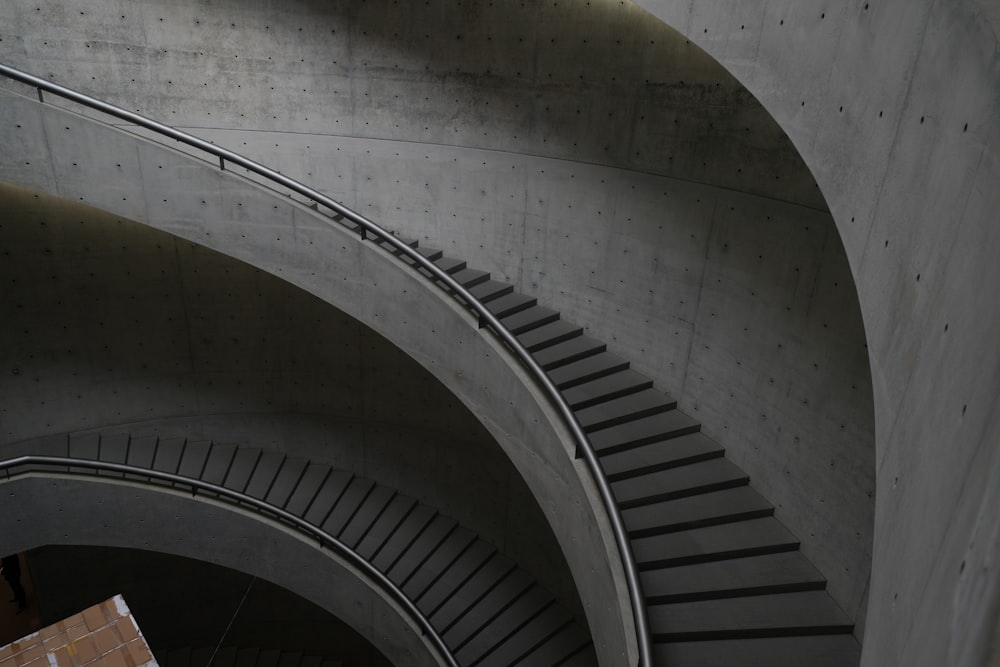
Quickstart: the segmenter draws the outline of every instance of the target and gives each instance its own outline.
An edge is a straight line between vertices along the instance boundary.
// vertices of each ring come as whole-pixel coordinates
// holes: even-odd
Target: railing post
[[[220,155],[219,158],[219,162],[220,170],[225,170],[225,159],[224,157]]]
[[[36,88],[38,99],[40,103],[44,103],[43,92],[42,88],[38,87],[36,87]]]

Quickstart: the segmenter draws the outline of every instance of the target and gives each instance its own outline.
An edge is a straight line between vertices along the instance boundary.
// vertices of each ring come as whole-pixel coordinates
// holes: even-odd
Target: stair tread
[[[403,580],[402,591],[413,601],[419,600],[429,587],[446,574],[467,550],[475,547],[477,540],[475,534],[461,526],[457,526],[438,546],[431,550],[427,555],[409,575]]]
[[[245,492],[250,496],[261,499],[268,495],[268,491],[278,480],[286,465],[286,455],[273,451],[263,451],[255,469],[245,487]]]
[[[303,518],[313,525],[320,527],[328,514],[354,477],[348,472],[335,470],[331,470],[313,496],[305,501],[311,503],[305,511]]]
[[[469,608],[458,614],[450,621],[441,623],[438,627],[443,629],[442,636],[448,646],[454,649],[464,645],[474,637],[492,618],[497,617],[504,609],[529,591],[533,584],[531,577],[523,570],[513,569],[503,577]]]
[[[438,514],[430,522],[415,538],[408,548],[403,551],[398,560],[387,573],[390,578],[399,585],[405,582],[411,573],[419,567],[423,562],[448,536],[456,526],[454,521]]]
[[[427,529],[437,515],[432,508],[418,504],[408,513],[404,519],[389,535],[383,546],[372,556],[371,563],[384,573],[389,570],[404,551],[408,549],[417,538],[418,534]]]
[[[446,628],[471,609],[479,600],[484,599],[495,586],[499,586],[504,578],[510,575],[515,566],[512,560],[495,551],[484,565],[480,568],[460,586],[453,591],[450,597],[430,613],[429,617],[433,625],[437,628]]]
[[[466,261],[446,256],[444,256],[432,261],[436,266],[447,273],[452,274],[465,268],[466,268]]]
[[[341,531],[340,540],[353,549],[368,532],[393,498],[395,491],[388,487],[376,485]]]
[[[636,537],[694,527],[700,523],[729,521],[736,517],[765,514],[773,511],[773,507],[762,497],[748,486],[719,491],[627,509],[621,513],[631,536]]]
[[[517,335],[551,322],[558,319],[559,313],[549,308],[542,306],[535,305],[503,318],[501,323],[512,333]]]
[[[489,301],[485,304],[488,310],[498,318],[502,319],[535,305],[537,300],[533,297],[519,293],[512,292]]]
[[[607,348],[605,344],[584,334],[544,348],[534,353],[533,356],[538,364],[545,370],[550,371],[558,367],[603,351]]]
[[[724,594],[735,597],[737,593],[747,594],[751,591],[782,592],[779,587],[789,590],[821,589],[825,587],[825,580],[812,564],[798,551],[788,552],[650,570],[641,573],[642,588],[645,596],[649,602],[655,603],[669,600],[720,597]]]
[[[667,604],[649,605],[648,610],[650,627],[655,641],[673,641],[730,637],[735,638],[769,635],[780,633],[790,634],[807,632],[817,634],[822,632],[850,631],[851,621],[824,590]]]
[[[490,276],[489,272],[466,267],[454,273],[453,277],[458,283],[467,288],[471,287],[486,281]]]
[[[479,663],[480,667],[507,667],[514,664],[518,658],[537,649],[544,642],[559,631],[570,619],[569,612],[557,605],[552,604],[546,608],[523,625],[501,643],[493,650]]]
[[[623,358],[611,352],[603,351],[555,368],[548,373],[551,380],[561,389],[567,390],[572,387],[615,373],[626,370],[629,366],[629,362]]]
[[[680,563],[723,558],[730,554],[751,553],[766,551],[790,550],[797,547],[798,541],[773,516],[719,525],[715,525],[630,540],[638,565]]]
[[[327,533],[339,538],[344,528],[365,501],[370,493],[374,491],[375,485],[370,479],[355,477],[337,500],[332,509],[327,515],[321,527]]]
[[[257,449],[239,447],[236,451],[225,474],[223,481],[224,486],[233,490],[242,492],[248,483],[255,467],[262,456],[262,452]]]
[[[295,458],[286,458],[269,489],[263,492],[267,502],[278,507],[284,507],[289,501],[297,486],[303,478],[309,464],[308,460]],[[248,492],[252,495],[258,491],[258,488],[252,480]]]
[[[652,387],[652,381],[636,371],[626,368],[606,375],[591,379],[562,390],[563,397],[572,408],[581,409],[594,403],[599,402]]]
[[[305,472],[296,485],[285,505],[285,510],[301,518],[308,508],[308,506],[331,470],[328,466],[314,463],[310,463],[307,467]]]
[[[570,657],[580,652],[587,646],[591,644],[591,640],[577,623],[570,622],[553,635],[547,638],[529,653],[515,663],[519,667],[551,667],[555,665],[561,665]]]
[[[212,444],[208,453],[208,457],[201,474],[201,479],[207,482],[218,485],[222,485],[237,453],[237,446],[230,444],[223,443],[221,444]],[[192,443],[189,443],[189,450]]]
[[[583,328],[561,319],[559,319],[518,335],[519,342],[530,352],[535,352],[543,348],[582,334]]]
[[[597,404],[593,406],[577,411],[576,415],[584,429],[590,433],[609,428],[619,424],[671,410],[676,406],[676,402],[669,396],[658,390],[650,388]]]
[[[473,296],[484,304],[510,293],[513,291],[513,286],[507,283],[491,279],[489,279],[468,289]]]
[[[721,640],[659,644],[654,647],[655,664],[672,665],[683,665],[687,667],[744,667],[748,665],[766,665],[770,667],[850,667],[860,664],[861,646],[852,635],[827,635]]]
[[[390,502],[383,513],[378,518],[358,545],[356,550],[365,559],[371,561],[394,532],[414,509],[416,502],[413,498],[397,494]]]
[[[686,464],[693,461],[719,457],[725,453],[723,447],[700,432],[695,432],[662,441],[658,441],[601,456],[601,463],[609,480],[615,480]]]
[[[460,664],[472,663],[492,649],[502,644],[523,625],[531,623],[533,619],[552,603],[551,596],[539,586],[534,585],[492,618],[487,624],[482,626],[479,631],[469,637],[467,642],[453,653]]]
[[[487,563],[496,549],[486,541],[477,539],[447,568],[437,580],[428,585],[415,600],[419,608],[426,614],[430,615],[483,566]]]
[[[710,490],[747,483],[749,478],[741,469],[724,457],[718,457],[688,465],[661,470],[613,482],[612,487],[619,506],[626,507],[646,502],[664,500],[684,494],[691,494],[699,490]]]
[[[590,440],[595,449],[600,453],[611,452],[657,441],[665,440],[699,430],[701,426],[698,422],[679,410],[674,409],[610,427],[589,435]]]

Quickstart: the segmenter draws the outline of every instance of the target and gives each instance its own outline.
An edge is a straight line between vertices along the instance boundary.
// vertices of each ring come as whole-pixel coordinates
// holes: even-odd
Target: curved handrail
[[[320,192],[243,156],[161,123],[0,63],[0,75],[34,87],[38,90],[39,101],[43,102],[43,90],[161,134],[218,157],[222,169],[227,161],[260,175],[336,212],[340,216],[358,225],[362,241],[370,234],[392,246],[396,254],[406,257],[431,274],[434,280],[447,286],[451,293],[477,314],[480,328],[488,327],[506,344],[546,394],[569,430],[575,443],[577,457],[582,456],[599,492],[610,522],[623,567],[635,624],[639,657],[638,667],[651,667],[653,663],[647,617],[638,573],[622,516],[593,448],[572,410],[548,376],[526,349],[487,307],[446,272],[387,230]]]
[[[31,470],[12,474],[10,469],[25,466],[42,466],[82,468],[133,475],[190,487],[193,493],[201,490],[234,502],[239,505],[249,505],[262,514],[269,514],[296,527],[300,531],[317,540],[320,548],[327,546],[362,572],[379,588],[387,593],[406,613],[420,630],[423,636],[427,636],[442,662],[450,667],[460,667],[452,653],[428,619],[397,585],[360,555],[334,536],[288,511],[247,494],[201,480],[132,465],[89,459],[35,455],[24,455],[0,461],[0,468],[4,473],[5,479],[10,480],[37,471]]]

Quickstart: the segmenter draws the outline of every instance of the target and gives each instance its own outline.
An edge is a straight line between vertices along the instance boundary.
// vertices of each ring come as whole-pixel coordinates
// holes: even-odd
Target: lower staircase
[[[189,441],[182,438],[132,437],[126,433],[105,434],[94,432],[25,443],[7,455],[34,454],[122,464],[173,474],[225,487],[280,508],[331,534],[394,582],[430,622],[461,666],[496,667],[515,665],[523,667],[596,667],[597,660],[588,631],[545,589],[490,543],[436,510],[381,484],[323,464],[270,451],[210,441]],[[303,659],[299,664],[278,663],[277,667],[331,667],[318,658]],[[224,659],[250,659],[250,655],[227,648]],[[186,658],[190,667],[204,667],[193,660],[202,656],[193,652]],[[127,473],[100,471],[100,476],[127,477]],[[88,468],[70,468],[69,472],[95,474]],[[212,665],[220,665],[218,655]]]
[[[628,361],[607,350],[605,344],[584,334],[581,327],[561,319],[560,314],[460,261],[408,242],[475,295],[512,332],[548,374],[578,418],[600,460],[625,521],[645,596],[656,664],[671,667],[719,667],[757,665],[772,667],[853,667],[860,662],[860,645],[853,635],[853,622],[825,591],[826,581],[799,551],[799,542],[774,517],[774,506],[749,486],[749,477],[726,458],[722,446],[700,432],[700,423],[678,409],[676,400],[653,386],[653,381],[631,369]]]

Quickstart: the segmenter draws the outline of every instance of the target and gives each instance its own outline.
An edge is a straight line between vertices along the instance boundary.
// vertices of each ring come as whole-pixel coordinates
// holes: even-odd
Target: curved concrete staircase
[[[104,435],[90,432],[25,443],[9,456],[27,453],[124,464],[200,480],[242,493],[284,510],[329,533],[385,574],[427,617],[461,665],[471,667],[495,667],[513,665],[528,667],[594,667],[597,663],[590,635],[554,597],[494,546],[436,510],[385,486],[327,465],[274,452],[230,444],[149,437],[132,438],[127,434]],[[125,474],[105,471],[99,475],[122,478]],[[95,474],[91,470],[69,468],[69,472]]]
[[[561,319],[559,314],[499,281],[433,249],[419,248],[422,254],[453,275],[491,310],[533,355],[568,401],[600,458],[626,524],[641,579],[654,647],[656,664],[673,667],[717,667],[755,665],[774,667],[843,667],[858,665],[861,647],[852,634],[854,624],[825,591],[826,581],[799,551],[799,543],[773,516],[775,507],[749,486],[749,476],[725,458],[724,448],[700,432],[700,423],[678,409],[676,400],[653,386],[653,381],[630,369],[628,361],[607,350],[605,344],[584,334],[583,328]]]

